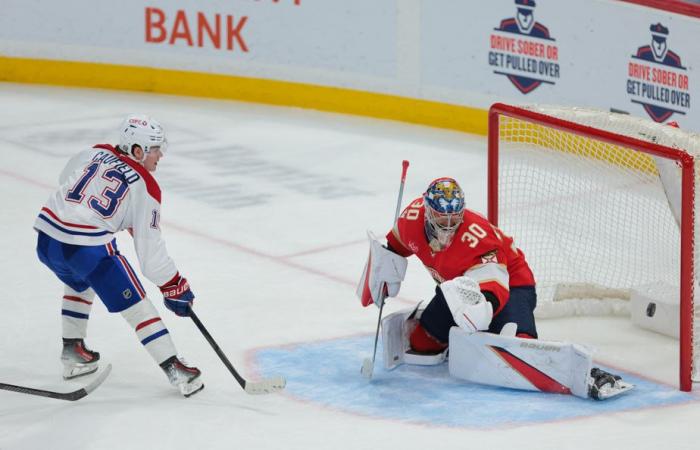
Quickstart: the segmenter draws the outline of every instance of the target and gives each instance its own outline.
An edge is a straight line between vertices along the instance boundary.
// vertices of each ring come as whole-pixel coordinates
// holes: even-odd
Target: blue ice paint
[[[628,410],[636,410],[699,401],[698,396],[678,391],[675,387],[665,385],[623,373],[623,378],[635,384],[635,389],[618,397],[602,402],[565,395],[521,391],[470,384],[450,377],[446,363],[438,366],[401,366],[391,371],[383,370],[380,348],[372,382],[368,382],[359,372],[363,359],[369,355],[373,344],[373,336],[361,336],[325,341],[304,343],[280,348],[259,349],[252,358],[262,375],[281,374],[287,378],[287,393],[297,398],[342,411],[387,419],[444,426],[490,428],[581,418]]]

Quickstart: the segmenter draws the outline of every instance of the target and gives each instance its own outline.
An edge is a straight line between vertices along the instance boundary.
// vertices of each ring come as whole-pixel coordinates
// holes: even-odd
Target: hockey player
[[[62,326],[63,348],[61,358],[64,368],[63,376],[67,379],[92,373],[98,369],[99,353],[89,350],[84,343],[90,311],[96,294],[111,313],[120,313],[135,331],[137,337],[174,386],[187,398],[204,388],[198,368],[187,366],[178,356],[169,332],[126,258],[118,251],[114,234],[127,229],[133,238],[142,273],[161,289],[166,307],[179,316],[188,316],[194,297],[187,281],[178,271],[173,261],[168,255],[159,227],[161,194],[160,188],[153,175],[160,159],[165,154],[167,141],[160,123],[144,115],[128,115],[119,129],[120,138],[118,147],[106,144],[96,145],[77,154],[69,161],[59,177],[60,187],[50,197],[41,210],[33,226],[38,233],[37,251],[39,259],[65,284],[62,305]]]
[[[387,235],[387,246],[383,246],[370,234],[370,257],[357,292],[364,306],[374,303],[380,307],[386,296],[396,296],[406,269],[406,257],[414,255],[422,262],[437,284],[434,296],[424,309],[401,311],[386,317],[382,322],[385,367],[392,368],[401,363],[432,364],[444,361],[450,343],[450,373],[454,376],[476,382],[517,388],[569,393],[585,397],[604,398],[622,392],[626,386],[619,378],[598,369],[592,369],[590,352],[576,345],[536,341],[538,336],[534,316],[537,299],[533,274],[522,251],[515,246],[512,238],[505,234],[481,215],[464,207],[464,192],[453,178],[440,178],[431,182],[424,194],[406,207],[393,228]],[[534,366],[536,371],[524,370],[522,366]],[[541,360],[554,361],[551,365],[537,363]],[[502,369],[502,361],[508,362],[510,369]]]

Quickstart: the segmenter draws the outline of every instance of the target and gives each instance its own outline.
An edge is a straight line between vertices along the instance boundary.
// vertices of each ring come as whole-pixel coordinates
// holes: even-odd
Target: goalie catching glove
[[[186,279],[177,273],[171,280],[162,286],[160,288],[164,298],[164,303],[166,307],[177,315],[183,317],[189,316],[191,306],[195,298]]]
[[[370,252],[357,289],[357,294],[360,299],[363,306],[367,306],[373,303],[378,307],[381,307],[386,297],[394,297],[398,294],[401,283],[404,279],[407,267],[407,259],[391,251],[382,245],[371,231],[367,231],[370,245]]]
[[[491,303],[487,301],[476,281],[466,276],[461,276],[444,282],[440,284],[440,289],[451,312],[455,323],[463,330],[470,333],[488,329],[493,316],[493,307]]]

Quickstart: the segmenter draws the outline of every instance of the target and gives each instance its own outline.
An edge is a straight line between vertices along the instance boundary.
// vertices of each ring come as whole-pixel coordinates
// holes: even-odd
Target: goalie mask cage
[[[695,180],[699,172],[695,156],[700,154],[700,136],[673,127],[621,114],[577,108],[538,106],[519,107],[496,103],[489,110],[488,214],[491,221],[514,238],[527,257],[537,280],[538,313],[556,304],[557,292],[563,286],[576,286],[581,303],[603,295],[623,297],[632,289],[653,285],[668,287],[680,303],[679,355],[680,390],[690,391],[698,368],[698,349],[694,338],[697,325],[694,297],[696,253],[694,249],[695,221]]]

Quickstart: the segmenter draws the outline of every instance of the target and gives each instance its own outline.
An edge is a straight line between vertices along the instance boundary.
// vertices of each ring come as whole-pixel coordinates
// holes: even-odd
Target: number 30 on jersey
[[[467,230],[461,235],[461,241],[467,243],[470,248],[475,248],[483,238],[487,237],[487,233],[478,223],[472,223],[467,226]],[[415,201],[406,208],[400,217],[410,220],[417,220],[420,216],[420,210],[424,204],[424,200],[420,199]]]

